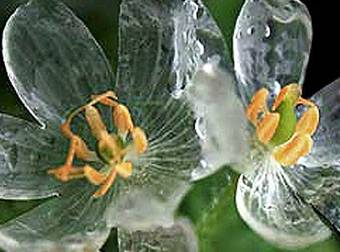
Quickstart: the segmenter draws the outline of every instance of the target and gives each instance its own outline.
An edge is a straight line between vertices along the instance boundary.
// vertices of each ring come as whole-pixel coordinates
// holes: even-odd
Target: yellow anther
[[[144,131],[141,128],[137,127],[133,129],[132,134],[133,141],[135,150],[138,155],[139,153],[139,155],[143,153],[147,150],[148,144],[147,138]]]
[[[101,173],[90,166],[88,165],[86,165],[83,169],[84,176],[88,179],[89,182],[95,185],[99,185],[103,183],[105,180],[107,176],[104,175],[106,174]]]
[[[131,132],[134,127],[131,117],[130,113],[127,107],[121,104],[120,104],[114,108],[113,115],[113,119],[116,127],[117,127],[119,135],[120,134],[125,135],[129,132]]]
[[[311,150],[313,145],[313,141],[310,135],[307,134],[295,133],[291,139],[287,142],[281,145],[276,147],[273,151],[273,155],[276,160],[282,165],[285,166],[289,166],[293,165],[297,163],[298,159],[310,153]]]
[[[280,118],[280,117],[279,113],[267,113],[264,117],[257,125],[256,130],[257,136],[259,140],[260,141],[265,144],[268,144],[274,135],[279,124]]]
[[[295,103],[301,95],[301,89],[299,85],[295,83],[285,86],[283,89],[282,88],[274,103],[272,107],[272,111],[275,111],[286,97],[289,96],[290,96],[291,100]]]
[[[115,169],[112,169],[110,172],[110,173],[100,187],[93,195],[94,198],[98,198],[104,196],[108,191],[112,185],[116,178],[117,172]]]
[[[117,174],[123,178],[127,178],[132,175],[133,166],[131,162],[127,161],[126,155],[130,151],[138,155],[143,153],[147,150],[148,142],[145,134],[142,128],[134,127],[130,113],[127,107],[119,103],[117,97],[111,90],[102,94],[91,96],[92,100],[88,103],[74,110],[60,127],[62,134],[70,140],[70,145],[64,165],[48,170],[48,174],[52,175],[64,182],[74,179],[85,178],[92,184],[101,186],[92,197],[100,197],[105,195],[115,180]],[[84,113],[86,121],[90,128],[92,134],[97,140],[95,152],[90,150],[83,139],[78,135],[72,132],[71,125],[73,118],[81,113]],[[101,104],[106,106],[113,110],[113,120],[119,134],[116,134],[108,131],[99,111],[95,106]],[[77,158],[83,161],[102,161],[108,170],[104,173],[99,171],[87,164],[82,167],[77,167],[73,166],[74,158]],[[130,137],[125,137],[129,134]],[[131,137],[133,141],[131,144]]]
[[[99,140],[103,137],[101,136],[106,133],[107,135],[107,130],[105,125],[98,110],[95,107],[91,106],[87,106],[85,110],[85,115],[87,123],[88,123],[92,133],[94,137],[98,140]]]
[[[263,88],[258,91],[257,91],[247,109],[247,110],[246,114],[248,119],[255,125],[256,125],[258,121],[258,117],[260,113],[264,113],[268,111],[267,101],[269,93],[269,92],[267,89]]]
[[[118,99],[117,95],[113,92],[111,91],[109,91],[103,94],[97,95],[91,95],[92,102],[98,102],[102,104],[110,107],[114,107],[118,105]]]
[[[121,177],[126,178],[130,177],[132,173],[132,163],[130,162],[124,162],[122,163],[121,163],[115,166],[115,168],[117,172]]]
[[[296,132],[310,134],[308,135],[313,135],[315,132],[318,126],[319,122],[319,117],[320,117],[318,108],[313,102],[300,98],[298,102],[298,104],[300,104],[304,105],[308,107],[308,110],[305,112],[303,114],[298,122],[296,126]]]

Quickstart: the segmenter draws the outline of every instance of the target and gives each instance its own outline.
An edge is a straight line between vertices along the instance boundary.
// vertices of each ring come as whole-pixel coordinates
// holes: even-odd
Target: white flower
[[[221,34],[203,6],[195,1],[182,1],[125,0],[121,3],[118,70],[116,79],[103,51],[82,22],[61,1],[49,0],[33,0],[17,9],[8,22],[3,35],[3,55],[10,80],[21,100],[39,123],[32,123],[0,113],[0,198],[22,200],[51,197],[47,201],[26,213],[0,226],[0,247],[9,250],[42,250],[59,249],[66,250],[99,249],[113,225],[129,229],[148,229],[157,226],[172,226],[173,214],[183,196],[187,191],[193,174],[200,165],[200,147],[194,127],[195,118],[190,107],[180,94],[200,62],[217,51],[210,45],[220,41]],[[107,94],[98,99],[99,94]],[[208,174],[201,173],[200,178]]]
[[[300,248],[328,238],[331,232],[318,216],[322,216],[339,231],[340,227],[340,185],[339,181],[340,169],[340,81],[338,80],[322,89],[308,100],[301,97],[301,86],[303,82],[311,46],[312,32],[310,16],[305,6],[299,0],[246,0],[237,21],[234,37],[234,69],[218,63],[218,59],[213,58],[198,71],[187,94],[203,120],[198,129],[204,132],[201,142],[208,164],[213,167],[223,164],[231,164],[234,169],[242,173],[237,186],[236,203],[239,212],[244,221],[262,237],[280,247],[291,248]]]

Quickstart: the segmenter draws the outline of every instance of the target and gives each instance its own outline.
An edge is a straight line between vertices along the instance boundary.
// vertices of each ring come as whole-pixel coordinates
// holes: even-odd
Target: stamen
[[[310,135],[306,134],[297,133],[287,142],[279,146],[274,149],[273,154],[274,157],[281,165],[286,166],[290,166],[296,164],[299,158],[300,158],[310,153],[311,150],[313,145],[313,141]]]
[[[301,87],[297,84],[293,83],[284,87],[276,98],[272,107],[272,112],[269,111],[267,107],[267,99],[269,92],[264,88],[258,91],[254,96],[247,110],[247,118],[255,125],[257,137],[259,141],[273,148],[273,156],[282,166],[290,166],[296,164],[298,159],[310,153],[311,149],[313,145],[313,141],[311,137],[315,132],[319,123],[319,111],[317,106],[311,101],[301,98]],[[301,117],[298,122],[295,110],[296,106],[300,104],[305,105],[308,109]],[[260,113],[264,113],[264,117],[261,119],[257,118]]]
[[[272,107],[272,111],[275,111],[279,106],[282,102],[284,100],[288,98],[289,99],[294,103],[295,103],[297,99],[301,96],[301,89],[299,85],[295,83],[285,86],[282,90],[281,90],[274,103]]]
[[[310,135],[314,134],[317,128],[319,123],[319,119],[320,115],[319,114],[319,110],[315,104],[310,101],[300,98],[298,102],[298,104],[300,104],[305,105],[309,107],[308,109],[302,116],[298,122],[296,126],[296,132],[305,133]]]
[[[115,169],[112,169],[110,173],[104,182],[100,187],[93,195],[94,198],[98,198],[104,196],[108,191],[112,185],[115,180],[117,173]]]
[[[132,172],[132,163],[130,162],[124,162],[122,163],[121,163],[115,166],[115,168],[117,172],[120,176],[124,178],[129,178],[127,177],[131,176]]]
[[[101,186],[92,197],[98,198],[105,195],[115,180],[117,174],[126,179],[131,176],[133,167],[131,162],[125,160],[125,155],[133,148],[138,156],[146,151],[148,144],[146,136],[143,130],[138,127],[134,127],[130,113],[127,107],[119,103],[117,97],[114,92],[109,91],[102,94],[91,96],[92,100],[85,105],[80,107],[71,113],[66,120],[60,127],[62,134],[70,140],[70,145],[66,159],[65,164],[57,168],[48,170],[48,174],[55,176],[59,180],[65,182],[74,179],[86,178],[92,184]],[[79,136],[72,132],[71,125],[73,118],[81,112],[84,112],[86,121],[90,128],[92,135],[97,139],[96,152],[90,150],[83,139]],[[99,111],[94,105],[98,103],[113,109],[113,121],[118,131],[118,135],[108,132],[107,128],[103,121]],[[83,161],[91,161],[98,160],[103,162],[109,169],[109,174],[100,172],[86,163],[84,167],[76,167],[72,166],[75,157]],[[127,134],[131,134],[131,138],[126,138]],[[131,141],[132,137],[133,143],[126,142]]]
[[[100,140],[105,132],[107,135],[107,130],[105,125],[98,110],[95,107],[89,106],[85,108],[85,115],[87,122],[89,125],[92,133],[97,140]]]
[[[278,113],[267,113],[263,119],[257,124],[256,130],[257,136],[259,140],[260,141],[265,144],[268,144],[274,135],[279,124],[280,118],[280,114]]]
[[[131,117],[130,113],[127,107],[121,104],[114,108],[113,115],[114,122],[118,130],[118,133],[124,136],[129,132],[131,132],[134,127]]]
[[[146,150],[148,146],[148,143],[147,138],[144,131],[141,128],[137,127],[132,131],[132,136],[134,144],[135,149],[138,155],[143,154]]]
[[[258,115],[262,112],[264,113],[268,111],[267,102],[269,92],[267,89],[263,88],[258,91],[257,92],[252,99],[252,100],[247,109],[247,110],[246,114],[248,119],[255,125],[257,124],[258,120]]]

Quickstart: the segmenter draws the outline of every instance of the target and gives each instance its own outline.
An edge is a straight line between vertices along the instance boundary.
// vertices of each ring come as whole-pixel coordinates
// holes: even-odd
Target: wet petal
[[[119,96],[129,100],[144,102],[164,102],[165,97],[170,96],[170,91],[177,95],[185,87],[200,64],[216,53],[221,55],[226,65],[230,62],[222,35],[208,11],[200,1],[188,0],[163,1],[147,0],[143,1],[133,0],[124,0],[121,5],[121,11],[119,23],[120,33],[119,60],[117,82]]]
[[[154,165],[147,165],[142,170],[136,171],[127,181],[117,181],[111,191],[111,199],[112,203],[106,214],[110,225],[121,227],[127,230],[146,230],[158,226],[171,226],[174,221],[174,215],[181,200],[189,189],[189,184],[172,174],[164,170],[164,174],[162,174],[162,167]]]
[[[286,173],[280,165],[273,160],[268,159],[251,173],[240,177],[237,188],[236,202],[239,213],[245,222],[256,232],[265,239],[278,246],[284,248],[295,249],[305,247],[314,243],[325,239],[329,237],[331,233],[329,229],[323,224],[313,210],[311,206],[304,202],[295,191],[291,181]]]
[[[106,197],[99,199],[90,198],[96,188],[90,187],[86,184],[81,182],[77,183],[70,183],[60,197],[53,198],[30,211],[0,226],[0,243],[3,249],[11,251],[19,251],[23,249],[31,248],[35,251],[46,251],[52,249],[58,249],[64,251],[84,251],[84,248],[93,249],[89,251],[97,251],[104,243],[109,233],[109,229],[103,217],[107,206],[110,202],[110,198]]]
[[[3,51],[5,63],[9,77],[20,98],[40,123],[56,127],[70,109],[74,109],[84,103],[91,94],[113,88],[113,78],[110,66],[102,50],[82,22],[63,4],[59,1],[34,0],[18,8],[6,24],[3,37]]]
[[[326,222],[328,224],[339,232],[340,232],[340,165],[313,167],[308,167],[301,165],[299,165],[289,170],[290,178],[296,190],[304,199],[309,204],[315,209]]]
[[[65,147],[65,143],[50,131],[41,129],[37,124],[33,124],[26,121],[3,114],[0,114],[0,198],[7,199],[28,199],[46,197],[56,194],[60,188],[61,184],[54,180],[51,176],[47,175],[47,169],[58,166],[63,159],[62,153]]]
[[[240,83],[240,90],[246,102],[249,102],[251,98],[260,87],[267,87],[273,92],[277,94],[280,87],[290,83],[303,83],[311,46],[312,34],[311,20],[307,9],[299,0],[261,0],[257,1],[247,0],[244,5],[238,18],[234,35],[234,60],[236,73]]]
[[[143,168],[138,170],[145,170],[145,176],[150,176],[157,180],[157,176],[166,182],[166,178],[178,179],[182,182],[189,179],[192,171],[199,165],[200,158],[200,147],[194,127],[195,117],[189,105],[181,98],[175,97],[172,92],[176,89],[176,81],[182,78],[186,79],[184,72],[177,75],[171,73],[176,53],[184,49],[180,46],[175,46],[174,40],[176,25],[180,26],[178,19],[184,20],[182,29],[186,30],[192,36],[187,46],[196,47],[194,34],[195,30],[194,20],[197,10],[193,1],[168,1],[162,2],[149,0],[145,1],[127,0],[121,4],[120,27],[120,39],[119,60],[117,84],[117,92],[122,102],[127,104],[133,116],[135,125],[141,127],[145,132],[149,142],[148,150],[141,158]],[[201,55],[192,48],[191,54],[192,60],[182,64],[191,64],[186,66],[188,77],[196,66]],[[158,190],[164,187],[160,184]],[[187,13],[187,20],[183,15]]]
[[[313,136],[314,143],[313,148],[311,152],[305,159],[301,160],[301,164],[308,166],[325,166],[340,165],[340,79],[339,79],[322,89],[310,98],[315,102],[318,107],[320,111],[320,121],[319,126],[316,132]]]
[[[155,228],[147,232],[139,231],[130,232],[120,229],[119,228],[118,234],[119,250],[122,251],[165,251],[188,252],[194,252],[198,251],[198,246],[196,237],[192,228],[189,221],[185,219],[180,219],[175,222],[172,226],[166,228],[162,227]]]
[[[247,152],[247,129],[248,123],[246,119],[244,109],[240,100],[236,93],[236,82],[232,74],[229,72],[222,71],[218,65],[219,62],[212,61],[202,66],[195,75],[192,82],[187,89],[187,96],[196,112],[198,119],[196,122],[196,131],[201,138],[201,142],[205,165],[201,169],[196,171],[193,175],[194,179],[200,178],[202,176],[213,172],[224,165],[239,162]]]

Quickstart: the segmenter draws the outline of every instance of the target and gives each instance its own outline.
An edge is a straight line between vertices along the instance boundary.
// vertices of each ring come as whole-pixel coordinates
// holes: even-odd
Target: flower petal
[[[329,229],[321,222],[313,210],[311,206],[304,202],[295,191],[289,178],[281,166],[276,161],[267,159],[264,164],[258,167],[251,173],[241,176],[238,183],[236,197],[236,202],[239,213],[245,222],[256,232],[265,239],[279,247],[293,249],[305,247],[311,244],[325,239],[329,237],[331,233]]]
[[[135,171],[132,177],[125,181],[117,181],[111,191],[112,194],[111,199],[112,203],[107,212],[107,218],[110,226],[122,227],[127,230],[146,230],[158,226],[171,226],[174,221],[174,216],[178,206],[186,193],[189,189],[189,185],[184,181],[164,169],[164,174],[161,174],[163,168],[155,165],[143,166],[143,170]]]
[[[326,223],[332,226],[338,232],[340,232],[340,165],[334,166],[308,167],[301,165],[299,165],[289,170],[290,179],[292,182],[296,191],[301,195],[308,204],[312,205],[315,210],[325,219]]]
[[[226,64],[230,62],[222,35],[208,11],[200,1],[188,0],[163,1],[147,0],[143,1],[133,0],[122,0],[119,24],[120,30],[119,59],[117,79],[117,84],[119,96],[124,98],[128,101],[133,100],[159,102],[164,103],[164,97],[180,93],[192,77],[200,63],[205,62],[211,55],[218,54],[222,56]]]
[[[197,41],[193,36],[188,44],[192,59],[191,64],[185,62],[180,69],[185,71],[180,73],[176,76],[171,74],[175,54],[183,50],[182,46],[175,46],[174,41],[176,23],[179,27],[178,19],[184,20],[182,25],[184,30],[189,29],[188,33],[195,32],[194,17],[197,11],[193,1],[160,1],[148,0],[144,1],[126,0],[121,3],[120,26],[120,42],[117,84],[117,92],[122,102],[127,104],[133,116],[135,125],[140,126],[146,133],[149,143],[148,150],[141,158],[143,165],[137,169],[156,180],[167,181],[167,178],[176,181],[183,182],[190,179],[191,172],[198,166],[201,158],[198,137],[194,129],[195,117],[190,107],[182,97],[174,97],[173,92],[177,90],[176,81],[184,78],[187,82],[184,72],[189,75],[194,71],[200,57],[200,53],[195,51]],[[165,187],[160,184],[157,190]],[[184,14],[188,15],[186,20]]]
[[[319,166],[340,165],[340,78],[331,84],[322,89],[310,98],[315,102],[318,107],[320,112],[320,121],[319,126],[316,132],[313,136],[314,145],[311,153],[306,158],[301,161],[302,164],[308,166]]]
[[[294,183],[294,185],[301,196],[327,219],[328,222],[340,232],[340,142],[340,78],[318,92],[311,98],[319,108],[320,112],[320,121],[319,126],[316,132],[313,136],[314,143],[313,148],[310,154],[299,161],[299,165],[290,170],[291,179]]]
[[[257,1],[247,0],[244,5],[238,18],[234,35],[234,60],[236,73],[240,83],[240,90],[246,102],[249,102],[251,98],[260,87],[266,87],[273,92],[277,94],[280,87],[291,83],[303,83],[305,72],[309,57],[309,53],[311,48],[312,32],[311,21],[307,8],[298,0],[261,0]]]
[[[21,119],[15,118],[5,114],[0,114],[0,198],[7,199],[29,199],[47,197],[56,194],[62,185],[47,174],[47,169],[59,166],[61,161],[64,157],[59,154],[64,152],[65,142],[64,142],[48,130],[42,130],[38,125],[30,123]]]
[[[18,251],[27,250],[27,246],[35,251],[46,251],[56,249],[64,251],[84,251],[85,248],[90,248],[96,251],[103,245],[109,233],[109,229],[103,217],[107,206],[110,202],[110,197],[105,197],[98,199],[91,198],[95,188],[89,186],[83,182],[76,182],[68,185],[63,192],[60,197],[53,198],[42,204],[30,211],[0,226],[0,245],[3,249],[11,251]]]
[[[68,111],[84,104],[91,94],[108,90],[113,88],[113,77],[110,66],[102,50],[82,22],[63,4],[59,1],[32,0],[27,4],[19,7],[6,24],[3,37],[3,55],[9,77],[20,98],[38,121],[43,125],[57,126]]]
[[[220,62],[211,61],[200,68],[195,75],[192,82],[187,89],[187,95],[193,106],[199,118],[196,122],[196,129],[201,139],[202,149],[206,166],[202,166],[202,169],[196,171],[193,175],[194,179],[199,178],[207,174],[211,174],[224,165],[233,163],[237,163],[243,159],[248,150],[247,135],[247,129],[248,123],[245,117],[244,108],[239,98],[236,93],[236,82],[233,75],[229,72],[222,71],[218,65]]]
[[[198,251],[198,246],[196,237],[191,225],[189,221],[185,219],[179,219],[172,226],[168,227],[159,227],[147,232],[139,231],[130,232],[120,229],[119,228],[118,233],[119,251],[165,251],[188,252],[194,252]]]

